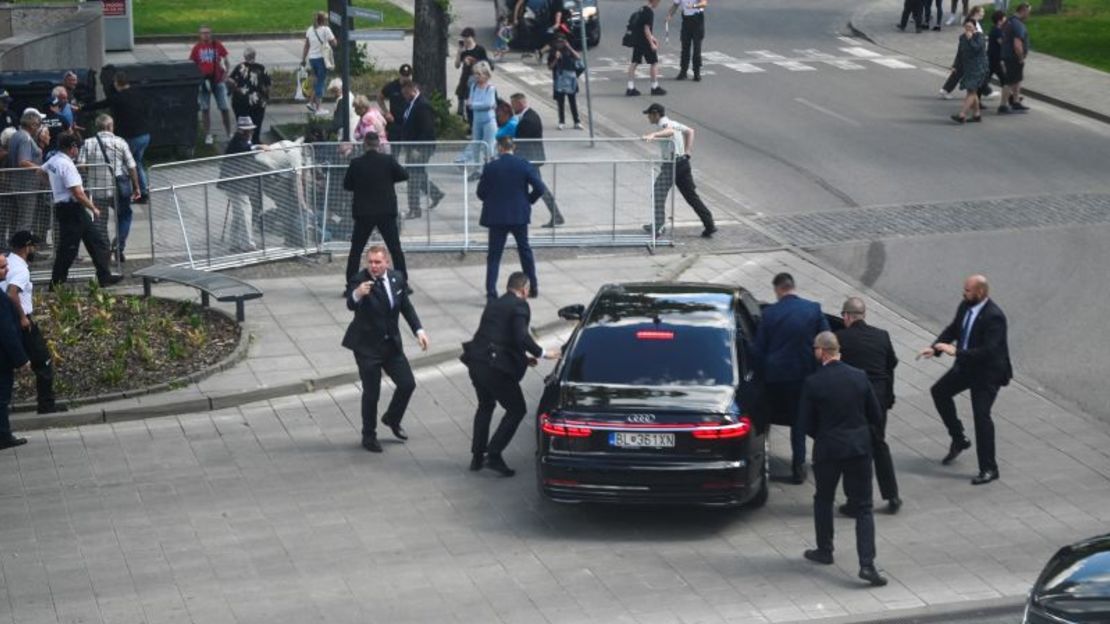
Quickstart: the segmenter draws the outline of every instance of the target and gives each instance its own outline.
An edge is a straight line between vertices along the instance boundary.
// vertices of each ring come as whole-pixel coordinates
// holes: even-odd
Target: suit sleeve
[[[529,163],[528,166],[528,181],[532,190],[529,196],[529,203],[534,203],[544,195],[548,191],[536,168]]]
[[[422,324],[409,297],[406,293],[402,298],[400,309],[402,315],[405,319],[414,334],[422,329]],[[407,289],[407,282],[405,285]]]
[[[964,312],[964,305],[958,307],[954,320],[936,337],[934,343],[950,343],[955,341],[959,337],[961,317]]]
[[[803,385],[801,396],[799,400],[798,424],[809,437],[816,438],[818,419],[817,421],[816,406],[810,395],[811,393],[811,384],[808,379]]]
[[[343,188],[348,191],[354,191],[354,181],[356,176],[354,172],[358,161],[354,161],[348,166],[343,183]]]
[[[512,329],[515,343],[525,351],[538,358],[542,356],[544,351],[542,347],[535,342],[530,333],[528,325],[528,315],[522,311],[514,313],[512,321],[513,325]]]
[[[365,279],[363,272],[359,272],[348,284],[347,289],[348,295],[346,298],[346,302],[347,308],[351,311],[355,311],[360,303],[353,300],[353,292]]]
[[[827,319],[821,309],[820,304],[815,304],[816,312],[818,319],[817,328],[817,333],[819,333],[827,331],[831,331],[831,329]]]
[[[981,341],[977,341],[976,346],[968,349],[958,349],[956,353],[956,359],[958,363],[975,365],[985,360],[992,354],[1000,351],[1006,335],[1006,318],[1000,314],[991,314],[988,318],[981,314],[976,321],[984,324]]]
[[[398,162],[396,158],[391,157],[392,176],[394,183],[405,181],[409,179],[409,172]]]
[[[11,303],[3,300],[0,304],[0,346],[5,352],[15,368],[21,367],[28,362],[28,358],[23,348],[21,338],[18,331]]]
[[[480,177],[476,193],[477,197],[482,200],[485,200],[488,193],[488,188],[491,183],[487,174],[490,170],[490,163],[485,166]]]

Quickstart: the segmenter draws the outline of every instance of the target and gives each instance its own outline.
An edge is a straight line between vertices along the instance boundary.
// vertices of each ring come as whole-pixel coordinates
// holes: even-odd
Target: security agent
[[[669,138],[671,140],[662,142],[662,161],[659,173],[654,182],[654,206],[655,224],[644,224],[644,231],[651,233],[654,226],[655,236],[659,235],[663,232],[666,213],[666,199],[672,185],[676,186],[685,200],[697,214],[704,227],[701,237],[710,239],[717,230],[712,214],[698,195],[692,175],[690,161],[695,134],[693,129],[666,117],[664,107],[656,102],[643,111],[652,125],[659,126],[659,130],[647,134],[642,137],[645,141]]]
[[[56,404],[53,386],[54,374],[51,353],[37,323],[33,319],[33,286],[28,263],[33,263],[39,239],[29,231],[22,230],[15,233],[10,240],[11,251],[8,257],[8,276],[0,285],[11,301],[18,320],[21,342],[36,378],[37,410],[39,414],[44,414],[67,411],[66,406]]]
[[[835,333],[840,345],[841,361],[865,372],[881,408],[879,425],[872,431],[874,469],[881,496],[888,503],[887,511],[892,514],[897,513],[902,505],[889,446],[885,440],[886,412],[894,406],[894,370],[898,363],[888,332],[870,325],[865,321],[866,309],[864,301],[858,297],[850,297],[844,302],[841,314],[846,328]],[[840,507],[840,512],[851,517],[855,511],[846,504]]]
[[[389,375],[396,388],[382,421],[399,440],[407,440],[408,436],[400,424],[415,387],[415,381],[410,365],[403,351],[399,325],[399,316],[403,316],[416,336],[422,350],[426,351],[429,345],[428,337],[408,297],[405,277],[399,273],[388,269],[389,257],[387,248],[376,244],[367,251],[367,269],[357,274],[348,287],[347,307],[356,313],[343,338],[342,345],[353,351],[363,388],[361,408],[362,422],[362,447],[371,452],[380,453],[382,449],[376,435],[376,418],[382,371]]]
[[[366,244],[375,228],[379,231],[397,270],[407,279],[408,275],[398,229],[398,205],[395,187],[397,183],[408,180],[409,175],[393,156],[379,152],[380,138],[375,132],[368,132],[364,138],[365,152],[351,161],[344,178],[344,188],[353,193],[352,208],[354,227],[346,270],[346,283],[350,284],[358,270],[359,261]],[[350,294],[345,291],[344,297]]]
[[[15,437],[12,433],[9,418],[9,411],[14,383],[14,371],[19,370],[26,371],[30,365],[29,360],[23,349],[19,333],[19,326],[14,304],[7,297],[0,297],[0,450],[27,444],[26,438]],[[8,258],[0,254],[0,280],[5,279],[8,271]]]
[[[52,286],[67,281],[68,272],[78,253],[78,246],[82,241],[94,264],[98,281],[101,286],[110,286],[122,280],[122,276],[112,274],[109,264],[109,252],[107,242],[93,227],[93,220],[100,217],[100,211],[84,191],[82,179],[74,163],[81,146],[81,139],[71,133],[64,133],[59,138],[57,152],[41,167],[49,176],[56,218],[59,226],[59,242],[51,279]]]
[[[799,422],[814,440],[813,465],[816,488],[814,499],[814,514],[817,548],[804,551],[804,557],[808,560],[828,565],[833,563],[833,508],[837,486],[842,474],[850,505],[855,510],[857,551],[860,567],[858,576],[874,586],[884,586],[888,582],[876,569],[874,562],[876,552],[872,508],[871,470],[872,430],[880,424],[880,407],[865,373],[840,361],[839,344],[833,332],[823,331],[813,341],[814,355],[821,367],[804,381],[800,402]]]
[[[708,5],[708,0],[673,0],[673,4],[668,13],[667,19],[668,23],[675,13],[681,8],[682,13],[680,71],[675,80],[687,80],[687,71],[691,63],[691,50],[692,53],[693,81],[700,81],[702,61],[701,48],[705,33],[705,10]]]
[[[527,300],[530,286],[528,276],[522,272],[514,272],[509,277],[505,294],[487,304],[473,339],[463,345],[464,352],[460,359],[467,366],[470,378],[477,395],[478,405],[474,419],[470,470],[476,471],[485,466],[507,477],[513,476],[516,472],[506,465],[502,457],[503,450],[507,447],[526,412],[526,405],[520,384],[528,365],[537,363],[534,358],[558,359],[559,350],[546,351],[534,341],[529,332],[530,310]],[[498,402],[504,407],[506,412],[492,438],[489,437],[490,420]]]

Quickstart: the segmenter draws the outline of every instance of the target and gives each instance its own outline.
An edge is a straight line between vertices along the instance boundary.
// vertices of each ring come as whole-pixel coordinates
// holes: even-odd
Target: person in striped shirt
[[[114,120],[109,114],[101,114],[96,118],[97,133],[83,142],[78,158],[79,164],[108,164],[115,182],[115,201],[117,213],[117,233],[115,252],[120,263],[126,261],[124,252],[132,221],[132,202],[138,200],[141,194],[136,163],[127,141],[114,134]]]

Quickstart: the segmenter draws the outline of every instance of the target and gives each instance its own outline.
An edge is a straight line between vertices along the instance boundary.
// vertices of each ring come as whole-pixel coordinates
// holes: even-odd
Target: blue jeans
[[[117,244],[118,250],[122,253],[125,248],[127,238],[131,228],[133,216],[133,211],[131,205],[131,197],[133,190],[131,182],[129,178],[121,179],[117,183],[116,203],[117,213]]]
[[[128,144],[136,164],[137,172],[139,180],[141,194],[145,196],[149,194],[147,173],[143,161],[145,153],[151,142],[151,135],[148,133],[127,139]]]
[[[326,63],[324,58],[311,58],[309,61],[314,77],[314,91],[317,101],[321,100],[324,94],[327,71]]]
[[[515,240],[523,271],[529,278],[532,290],[538,288],[534,257],[528,239],[528,224],[521,225],[489,226],[486,283],[487,298],[497,298],[497,279],[501,260],[508,235],[511,234]]]

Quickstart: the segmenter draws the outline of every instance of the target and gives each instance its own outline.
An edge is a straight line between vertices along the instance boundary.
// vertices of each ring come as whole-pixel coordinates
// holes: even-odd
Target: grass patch
[[[1063,0],[1063,13],[1054,15],[1033,13],[1027,23],[1030,34],[1031,46],[1034,51],[1048,54],[1104,71],[1110,71],[1110,0]]]
[[[311,22],[315,11],[323,9],[327,4],[317,1],[295,0],[134,0],[135,35],[194,35],[201,24],[209,25],[217,36],[230,33],[269,33],[306,31]],[[386,0],[355,0],[353,5],[383,11],[385,21],[377,25],[364,20],[356,20],[356,28],[404,29],[413,27],[413,16]]]

